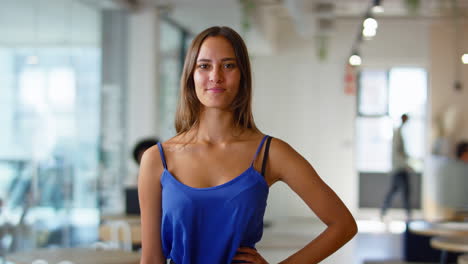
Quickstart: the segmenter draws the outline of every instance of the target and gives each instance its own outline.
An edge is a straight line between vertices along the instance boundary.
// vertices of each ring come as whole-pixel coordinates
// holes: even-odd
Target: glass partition
[[[99,38],[100,34],[99,11],[83,5],[78,1],[30,0],[6,1],[0,11],[0,33],[0,74],[0,187],[1,211],[0,228],[6,230],[0,238],[0,247],[4,252],[37,247],[60,246],[72,246],[90,243],[97,239],[98,212],[97,208],[96,185],[98,167],[100,67],[101,56]],[[95,232],[82,232],[84,228]]]

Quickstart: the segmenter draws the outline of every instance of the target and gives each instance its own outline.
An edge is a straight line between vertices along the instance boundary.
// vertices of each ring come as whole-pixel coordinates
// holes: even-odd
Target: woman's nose
[[[210,81],[213,82],[218,83],[223,81],[223,74],[222,70],[217,67],[214,67],[210,74]]]

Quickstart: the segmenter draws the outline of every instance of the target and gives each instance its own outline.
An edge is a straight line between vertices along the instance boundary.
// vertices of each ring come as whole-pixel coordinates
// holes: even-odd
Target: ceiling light
[[[377,20],[371,17],[369,17],[364,20],[363,25],[366,28],[371,28],[375,29],[378,28],[378,24]]]
[[[367,27],[363,29],[362,34],[366,40],[372,39],[376,34],[376,30],[375,28],[371,28]]]
[[[461,61],[462,59],[463,64],[468,64],[468,53],[463,54],[461,57]]]
[[[361,57],[359,55],[355,54],[354,54],[350,56],[349,60],[349,64],[353,66],[357,66],[361,65],[362,61]]]

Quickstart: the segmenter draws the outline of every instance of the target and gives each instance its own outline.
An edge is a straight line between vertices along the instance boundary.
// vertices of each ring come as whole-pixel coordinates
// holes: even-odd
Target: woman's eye
[[[229,68],[230,69],[235,68],[236,65],[233,63],[227,63],[229,64],[225,64],[225,68]]]
[[[200,64],[199,63],[198,68],[202,69],[206,69],[210,66],[207,64]]]

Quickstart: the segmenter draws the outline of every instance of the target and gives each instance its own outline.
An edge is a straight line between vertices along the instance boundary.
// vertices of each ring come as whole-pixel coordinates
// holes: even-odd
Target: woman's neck
[[[242,129],[236,127],[234,120],[234,116],[232,112],[218,109],[210,108],[212,109],[203,109],[200,114],[200,121],[195,133],[197,141],[212,144],[226,143],[230,141],[235,137],[240,135],[242,133]]]

